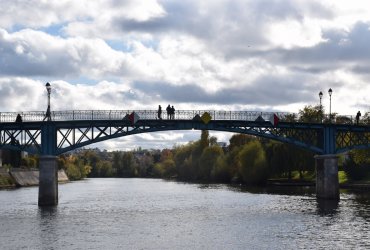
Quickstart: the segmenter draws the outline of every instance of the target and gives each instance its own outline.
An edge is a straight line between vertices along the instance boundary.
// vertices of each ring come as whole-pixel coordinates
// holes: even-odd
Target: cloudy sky
[[[165,106],[169,103],[179,109],[256,110],[297,112],[306,105],[314,105],[319,103],[318,92],[323,91],[323,106],[329,107],[328,89],[333,88],[332,111],[342,114],[355,114],[359,109],[363,112],[370,110],[370,4],[365,0],[204,0],[49,0],[0,0],[0,112],[15,111],[46,110],[45,82],[50,82],[52,86],[52,110],[111,109],[156,109],[159,103]],[[110,140],[97,145],[112,150],[139,147],[162,147],[197,139],[200,133],[190,131],[146,134]],[[222,141],[227,141],[230,134],[214,133]]]

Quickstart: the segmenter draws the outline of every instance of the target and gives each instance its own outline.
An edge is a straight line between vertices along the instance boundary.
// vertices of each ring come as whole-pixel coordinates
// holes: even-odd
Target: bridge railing
[[[158,119],[158,115],[157,110],[74,110],[70,111],[51,111],[51,121],[58,121],[81,120],[120,120],[134,111],[141,119]],[[275,114],[281,119],[290,113],[278,113],[254,111],[226,111],[204,110],[177,110],[175,112],[174,119],[179,120],[191,120],[197,115],[202,116],[205,112],[209,113],[213,120],[246,120],[253,121],[260,117],[265,120],[269,120],[272,115]],[[46,112],[38,111],[30,111],[28,112],[0,112],[0,122],[14,122],[19,114],[24,122],[31,121],[43,121],[46,116]],[[168,119],[166,112],[162,112],[162,119]]]
[[[249,121],[264,120],[268,122],[275,113],[281,121],[294,122],[299,122],[301,119],[298,114],[293,113],[279,112],[244,111],[227,111],[205,110],[176,110],[174,117],[175,120],[191,120],[197,115],[201,116],[206,112],[208,112],[213,120],[242,120]],[[157,110],[73,110],[65,111],[51,111],[51,120],[54,121],[88,120],[122,120],[125,116],[134,112],[142,119],[158,119],[158,115]],[[18,114],[22,117],[22,121],[26,122],[43,121],[46,115],[46,112],[40,111],[30,111],[26,112],[0,112],[0,122],[15,122]],[[328,122],[343,124],[355,124],[355,116],[347,116],[337,115],[330,120],[328,115],[323,115],[321,119],[316,119],[308,122],[317,123],[330,123]],[[166,111],[162,112],[162,119],[168,119]],[[370,119],[365,120],[361,120],[360,123],[370,124]]]

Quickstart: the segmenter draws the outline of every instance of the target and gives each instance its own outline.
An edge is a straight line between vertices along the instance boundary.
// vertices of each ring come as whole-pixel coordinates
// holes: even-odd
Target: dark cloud
[[[0,49],[1,53],[0,60],[0,75],[17,76],[61,76],[70,75],[79,72],[79,65],[71,63],[71,58],[69,54],[62,50],[49,51],[45,50],[48,48],[42,46],[38,47],[33,44],[33,38],[27,35],[39,36],[40,40],[44,38],[39,33],[31,31],[24,31],[25,37],[19,37],[11,39],[7,39],[8,34],[3,31],[0,31]]]
[[[149,96],[159,96],[164,100],[171,102],[182,103],[196,103],[234,105],[242,104],[243,105],[281,105],[299,102],[308,102],[317,97],[312,95],[318,88],[314,85],[306,83],[305,80],[299,78],[293,79],[287,79],[280,77],[272,77],[266,76],[257,80],[253,84],[241,87],[229,88],[224,88],[216,92],[207,91],[196,84],[188,84],[179,86],[166,83],[160,83],[136,82],[133,87]]]
[[[270,24],[276,22],[288,20],[295,20],[302,23],[306,18],[327,19],[333,18],[334,15],[332,11],[317,2],[309,1],[303,3],[292,0],[274,0],[242,1],[228,0],[220,2],[214,1],[205,4],[197,0],[182,1],[172,0],[160,1],[167,14],[161,17],[158,17],[143,21],[128,19],[124,17],[119,17],[113,18],[113,26],[125,32],[159,34],[187,34],[198,38],[207,43],[209,49],[215,54],[220,54],[228,58],[250,55],[254,53],[261,54],[258,48],[270,45],[270,35],[267,31]]]
[[[370,48],[369,44],[370,38],[370,33],[369,24],[360,22],[355,25],[349,33],[344,33],[343,31],[331,30],[324,32],[323,37],[328,42],[323,42],[316,46],[308,48],[300,48],[288,50],[276,50],[270,53],[270,58],[276,61],[284,62],[288,64],[300,65],[311,65],[315,68],[332,69],[347,65],[350,63],[355,63],[362,67],[366,67],[370,66]],[[265,57],[269,56],[266,52]]]
[[[308,1],[304,3],[293,0],[259,0],[257,1],[251,1],[250,5],[255,13],[261,13],[260,15],[264,18],[279,20],[292,19],[299,20],[303,20],[303,18],[307,17],[323,19],[330,19],[335,16],[333,11],[324,6],[318,2],[312,1]]]

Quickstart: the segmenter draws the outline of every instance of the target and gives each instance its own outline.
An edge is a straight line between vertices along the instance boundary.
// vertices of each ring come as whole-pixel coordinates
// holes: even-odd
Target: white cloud
[[[0,0],[0,111],[45,110],[46,104],[45,81],[52,82],[52,110],[77,109],[156,109],[159,103],[165,106],[170,103],[179,109],[267,110],[296,112],[305,105],[318,104],[318,91],[326,93],[328,88],[333,88],[332,111],[345,114],[355,114],[357,110],[366,111],[369,107],[370,50],[368,44],[370,33],[370,5],[365,1],[330,0],[326,1],[298,0],[191,0],[187,1],[167,0],[134,0],[118,1],[114,0],[48,1],[12,1]],[[198,138],[192,133],[175,132],[138,135],[98,144],[109,149],[131,147],[137,145],[159,147]],[[328,98],[324,95],[323,103],[328,107]],[[220,136],[227,139],[222,132]]]

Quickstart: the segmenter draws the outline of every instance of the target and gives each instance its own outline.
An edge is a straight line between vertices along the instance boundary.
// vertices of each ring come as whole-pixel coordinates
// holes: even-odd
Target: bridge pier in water
[[[39,163],[39,189],[38,206],[54,206],[58,204],[58,174],[57,157],[50,155],[44,155],[40,156]]]
[[[315,156],[316,166],[316,196],[318,199],[335,200],[340,200],[339,190],[338,169],[338,156],[331,154],[327,155],[319,155]]]

